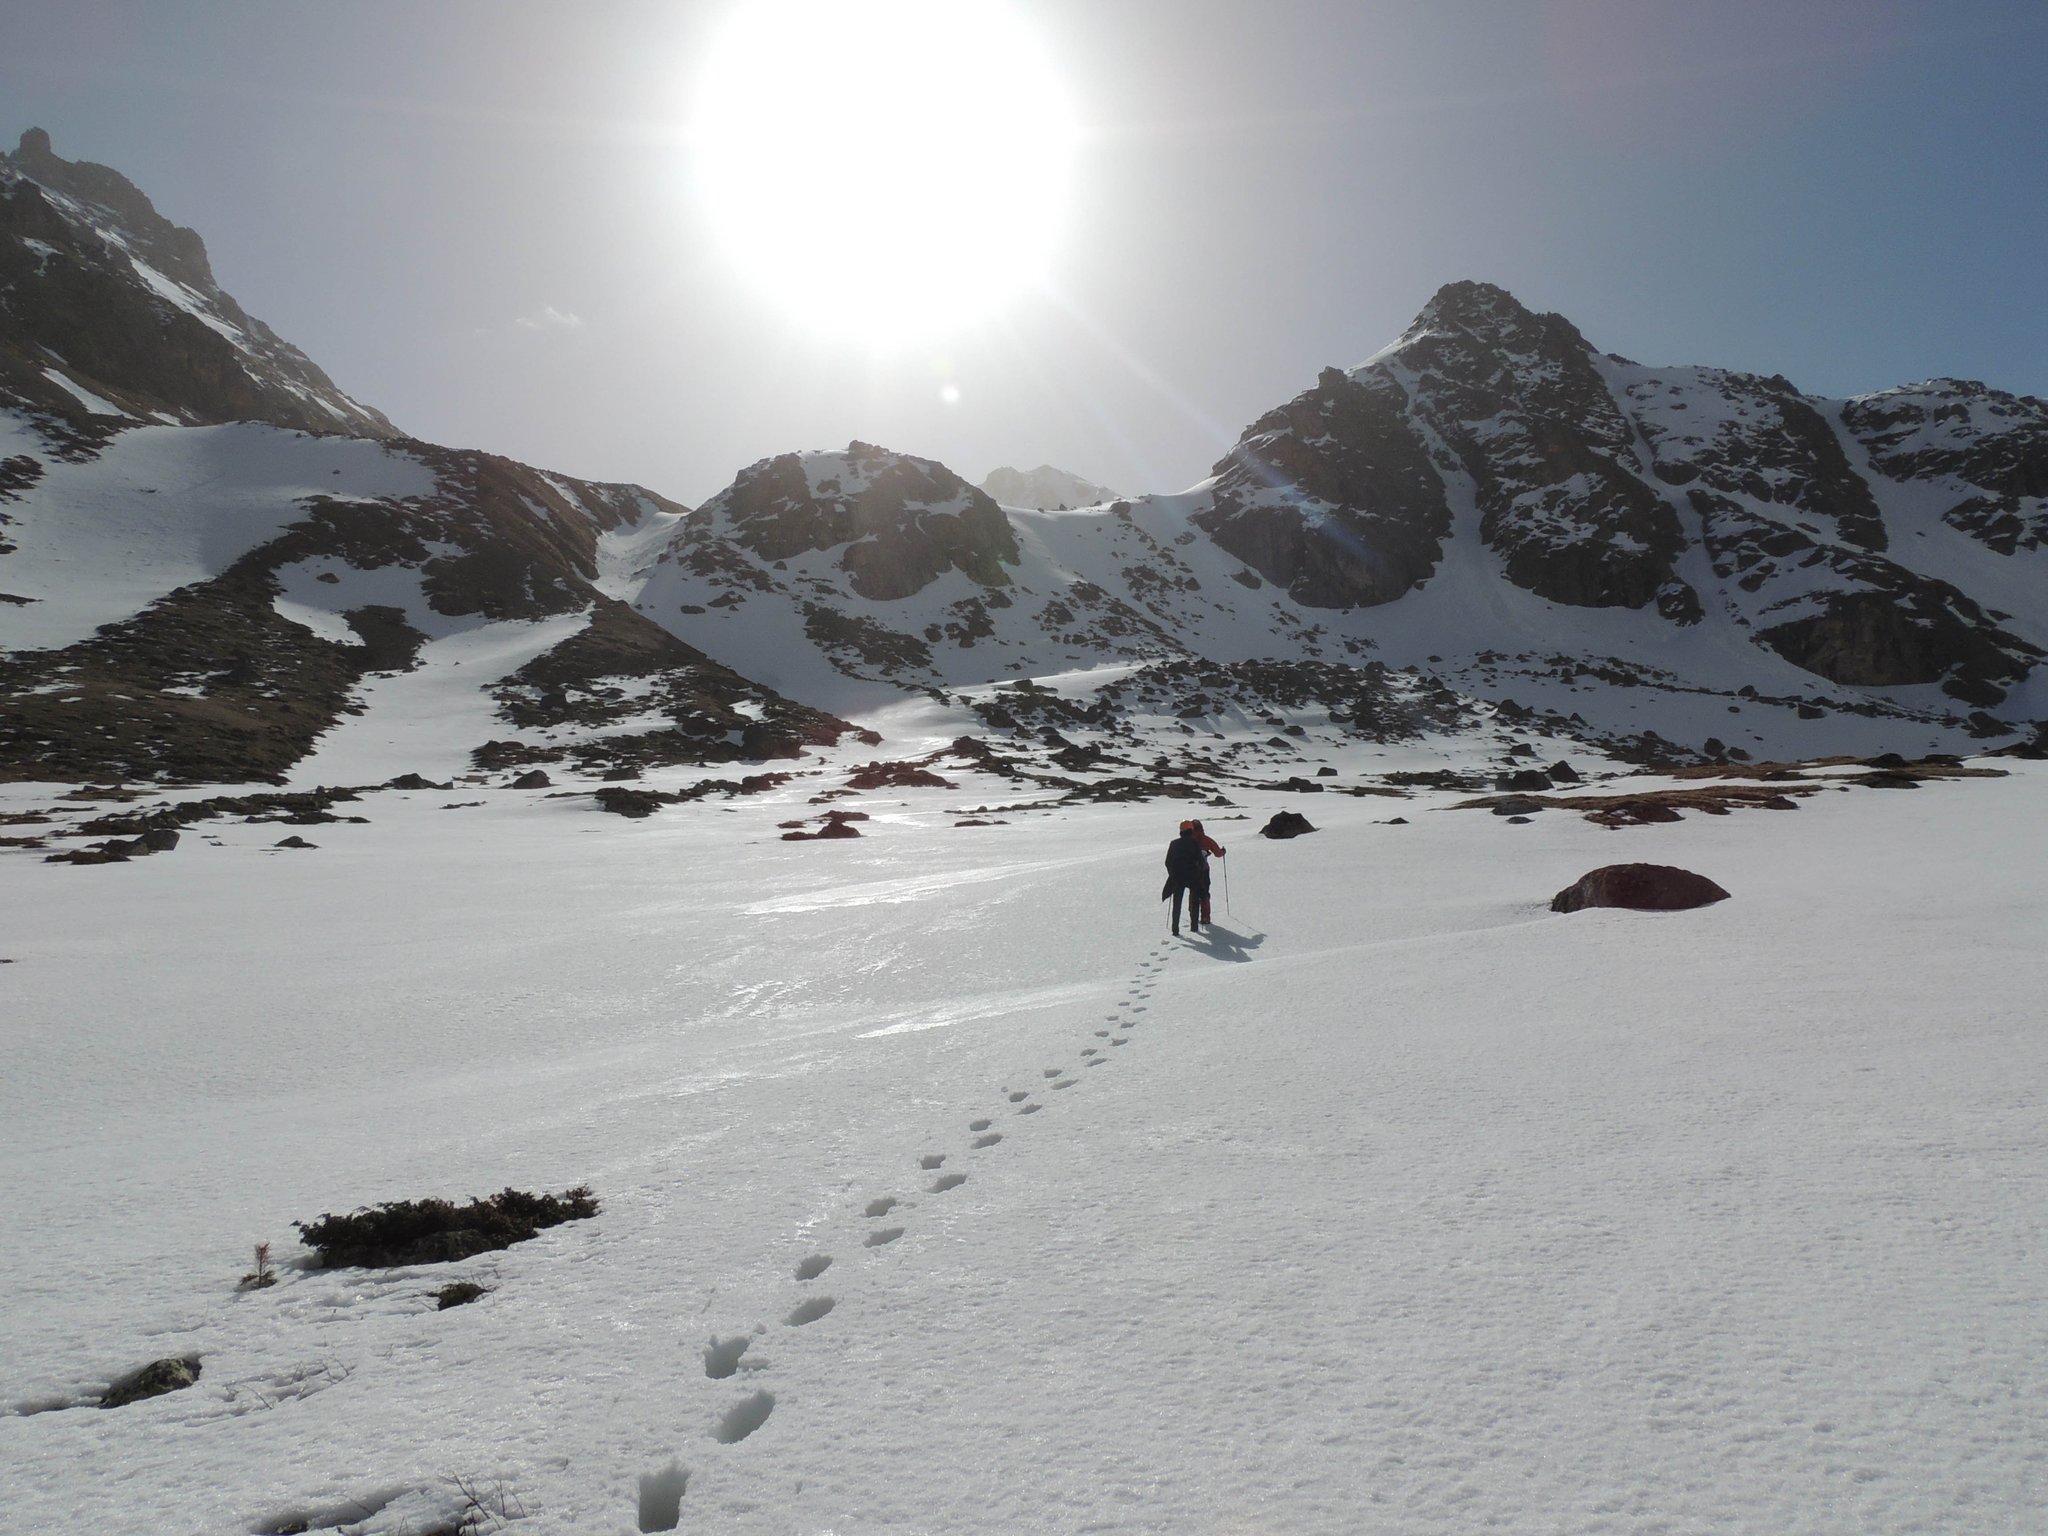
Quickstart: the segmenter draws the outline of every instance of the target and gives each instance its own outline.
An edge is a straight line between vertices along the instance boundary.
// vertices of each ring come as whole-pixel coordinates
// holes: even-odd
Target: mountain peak
[[[1443,285],[1418,315],[1415,325],[1419,327],[1433,322],[1471,330],[1532,323],[1537,317],[1504,288],[1491,283],[1473,280],[1460,280]]]
[[[205,289],[215,285],[203,240],[194,230],[178,225],[161,215],[138,187],[114,168],[88,161],[67,161],[55,153],[49,133],[33,126],[22,133],[17,149],[10,155],[0,155],[14,171],[44,188],[106,213],[121,232],[157,268],[182,283]]]
[[[1460,333],[1511,354],[1587,350],[1584,338],[1570,321],[1556,313],[1531,311],[1503,287],[1485,282],[1464,280],[1443,285],[1424,307],[1397,346],[1431,334]]]
[[[1026,472],[1009,466],[996,467],[981,483],[981,488],[1002,505],[1028,508],[1061,509],[1097,505],[1117,500],[1118,492],[1051,465],[1043,464]]]
[[[307,356],[248,313],[216,283],[201,236],[165,218],[133,182],[107,166],[57,156],[47,131],[31,127],[12,153],[0,152],[0,260],[8,280],[0,285],[0,400],[74,412],[83,397],[93,412],[189,423],[249,419],[313,431],[343,431],[382,438],[399,435],[387,418],[347,396]]]

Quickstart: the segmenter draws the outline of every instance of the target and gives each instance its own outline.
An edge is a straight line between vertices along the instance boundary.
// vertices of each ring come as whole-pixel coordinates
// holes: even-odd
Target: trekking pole
[[[1224,875],[1224,881],[1226,897],[1226,914],[1234,916],[1230,900],[1230,884],[1228,872],[1229,868],[1227,856],[1222,860]]]

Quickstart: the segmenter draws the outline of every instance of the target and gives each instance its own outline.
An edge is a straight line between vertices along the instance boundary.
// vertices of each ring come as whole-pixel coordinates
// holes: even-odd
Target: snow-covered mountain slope
[[[2048,713],[2039,664],[2048,647],[2048,561],[2028,532],[2048,511],[2048,405],[1971,386],[1934,385],[1846,402],[1802,398],[1787,382],[1708,369],[1651,369],[1595,352],[1561,316],[1531,314],[1500,288],[1463,282],[1443,289],[1401,339],[1354,371],[1326,370],[1315,388],[1258,422],[1218,468],[1195,522],[1309,607],[1367,611],[1364,633],[1378,639],[1409,629],[1400,611],[1462,564],[1457,602],[1474,616],[1467,646],[1511,654],[1545,692],[1571,672],[1652,662],[1677,686],[1725,691],[1728,662],[1752,673],[1750,686],[1825,710],[1900,710],[1988,736]],[[1635,644],[1603,648],[1590,630],[1628,631],[1586,617],[1615,609],[1640,618]],[[1504,599],[1534,621],[1526,631],[1556,661],[1487,622]]]
[[[1022,471],[1005,465],[992,470],[979,485],[981,489],[1002,506],[1038,510],[1061,510],[1105,504],[1118,498],[1117,492],[1050,465],[1041,465],[1034,470]]]
[[[1,849],[0,1296],[0,1533],[503,1532],[1287,1532],[2022,1532],[2037,1529],[2048,1428],[2048,1162],[2039,898],[2048,852],[2048,774],[1816,792],[1783,809],[1611,831],[1554,809],[1521,826],[1427,790],[1388,801],[1258,795],[1207,822],[1228,851],[1210,933],[1170,941],[1156,892],[1174,810],[1118,805],[1026,810],[1004,779],[949,767],[955,786],[865,792],[859,839],[782,842],[846,776],[818,765],[759,796],[628,823],[538,790],[381,791],[319,827],[208,821],[175,852],[118,869],[48,867]],[[383,1201],[588,1183],[599,1215],[458,1263],[318,1270],[290,1224]],[[1592,867],[1628,858],[1685,865],[1733,895],[1689,913],[1548,912],[1549,896]],[[192,1387],[114,1410],[91,1407],[112,1380],[161,1357],[199,1361]],[[1246,835],[1275,808],[1306,809],[1320,831],[1282,844]],[[0,816],[106,809],[0,785]],[[279,1283],[237,1290],[267,1240]],[[437,1311],[451,1282],[484,1294]]]
[[[912,696],[947,708],[957,734],[999,739],[1011,762],[1089,793],[1189,789],[1160,771],[1255,721],[1306,766],[1318,741],[1535,735],[1643,761],[1961,750],[2035,734],[2048,715],[2048,405],[1949,380],[1842,402],[1804,398],[1784,380],[1702,368],[1650,368],[1595,351],[1563,317],[1531,313],[1498,287],[1452,283],[1387,350],[1261,416],[1195,488],[1060,511],[1009,505],[939,464],[867,444],[762,459],[695,513],[634,487],[599,485],[392,437],[381,417],[314,440],[293,433],[354,418],[214,286],[196,236],[165,223],[116,172],[58,160],[34,133],[0,170],[0,548],[0,776],[277,778],[436,751],[432,773],[541,767],[593,774],[799,753]],[[83,325],[127,371],[53,359],[53,325]],[[452,761],[431,719],[466,719],[473,736]],[[137,426],[143,413],[178,422],[264,415],[272,425]]]
[[[329,739],[337,732],[379,744],[369,757],[403,757],[422,698],[475,720],[478,733],[455,762],[405,761],[402,772],[462,770],[486,748],[497,767],[583,756],[598,770],[633,762],[782,756],[847,728],[712,663],[610,596],[602,540],[622,546],[677,523],[683,510],[640,489],[546,475],[491,455],[241,423],[209,427],[140,426],[0,410],[0,629],[0,779],[281,779],[299,763],[324,769],[364,756]]]
[[[1622,532],[1521,539],[1522,568],[1490,542],[1486,492],[1405,414],[1406,388],[1381,372],[1326,376],[1318,391],[1256,425],[1211,480],[1182,495],[1145,497],[1067,514],[1007,510],[1007,533],[981,510],[973,533],[960,523],[966,490],[941,467],[865,446],[765,460],[680,526],[670,548],[653,556],[635,606],[697,648],[798,697],[853,715],[904,687],[975,693],[1010,679],[1062,676],[1061,691],[1076,697],[1138,665],[1273,663],[1393,667],[1415,690],[1465,695],[1475,722],[1499,709],[1558,734],[1653,758],[1675,751],[1782,757],[1851,752],[1950,750],[2039,718],[2040,686],[2023,671],[2044,605],[2014,561],[1943,525],[1908,543],[1943,545],[1952,574],[1937,582],[1865,550],[1837,544],[1801,561],[1812,536],[1786,527],[1761,568],[1736,541],[1692,537],[1701,519],[1661,479],[1612,473],[1603,506],[1656,511],[1639,541]],[[1920,643],[1916,609],[1895,626],[1885,612],[1865,653],[1836,635],[1829,677],[1752,634],[1766,614],[1779,632],[1881,588],[1883,602],[1928,602],[1936,640]],[[2013,683],[1994,700],[1957,675],[1944,690],[1872,668],[1922,658],[1938,641]],[[842,487],[885,474],[895,483],[854,537]],[[2001,631],[1958,581],[2000,598],[2013,628]],[[892,575],[886,593],[855,577],[887,547]],[[1611,578],[1643,602],[1563,602],[1564,592],[1597,597]],[[759,510],[736,523],[733,507],[773,503],[774,542],[762,542]],[[1716,516],[1762,519],[1736,488]],[[1602,358],[1587,368],[1618,419],[1605,371],[1623,367]],[[1516,568],[1550,572],[1547,595],[1511,579]],[[1179,728],[1197,734],[1206,716],[1191,704]],[[2005,700],[2003,720],[1971,706]],[[1616,442],[1649,435],[1610,424]]]
[[[0,154],[0,403],[56,408],[75,402],[96,413],[188,424],[246,420],[367,437],[395,437],[399,433],[383,415],[343,394],[307,356],[247,313],[215,282],[201,236],[160,216],[143,193],[110,167],[58,158],[46,132],[30,128],[13,154]]]

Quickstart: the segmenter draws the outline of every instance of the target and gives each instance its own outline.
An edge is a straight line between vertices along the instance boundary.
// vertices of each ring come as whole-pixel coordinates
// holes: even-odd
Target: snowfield
[[[199,825],[176,851],[124,865],[59,867],[0,850],[1,1532],[511,1532],[928,1533],[2014,1532],[2039,1529],[2048,1500],[2048,1061],[2040,869],[2048,865],[2048,771],[2013,762],[2011,777],[1816,794],[1800,806],[1609,832],[1559,810],[1517,826],[1452,800],[1259,795],[1206,821],[1230,850],[1212,934],[1170,940],[1156,894],[1175,804],[991,812],[1006,824],[958,829],[962,810],[1016,799],[998,780],[834,801],[872,814],[857,842],[780,842],[822,780],[627,822],[576,798],[482,786],[365,796],[366,826]],[[588,1183],[603,1211],[495,1255],[397,1271],[309,1269],[289,1224],[374,1201]],[[1677,863],[1721,882],[1733,899],[1693,913],[1548,912],[1549,897],[1591,867],[1620,860]],[[195,1387],[114,1411],[89,1406],[113,1378],[160,1356],[200,1355]],[[1251,834],[1276,808],[1303,810],[1321,831],[1277,844]],[[275,1288],[235,1290],[262,1240],[284,1260]],[[52,809],[53,787],[10,785],[0,810]],[[430,1293],[466,1277],[489,1294],[442,1313]]]

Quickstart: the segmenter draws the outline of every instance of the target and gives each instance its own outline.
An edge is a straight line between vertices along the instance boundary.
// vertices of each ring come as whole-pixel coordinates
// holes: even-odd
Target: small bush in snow
[[[510,1189],[460,1205],[438,1198],[389,1202],[345,1215],[324,1214],[311,1223],[294,1222],[304,1242],[318,1252],[325,1267],[384,1267],[456,1260],[522,1242],[559,1223],[596,1216],[599,1204],[588,1186],[578,1186],[559,1195],[538,1194]]]

